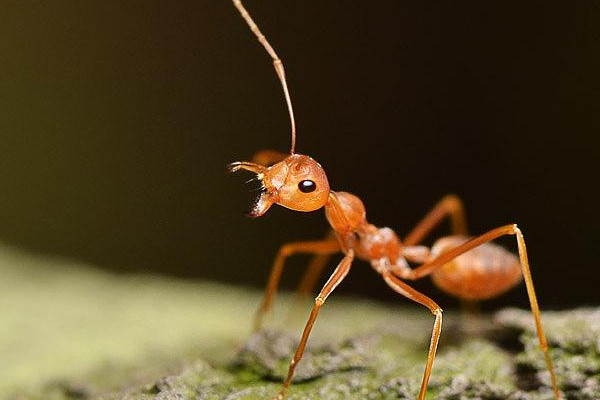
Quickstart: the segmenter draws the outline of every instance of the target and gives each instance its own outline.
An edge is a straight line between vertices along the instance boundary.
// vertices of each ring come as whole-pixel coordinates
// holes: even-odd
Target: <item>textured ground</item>
[[[118,277],[67,261],[31,256],[0,245],[0,399],[41,400],[93,399],[130,400],[268,399],[277,391],[303,323],[294,322],[290,333],[270,329],[249,337],[250,318],[259,299],[258,293],[238,288],[206,283],[189,283],[157,277]],[[433,316],[419,308],[393,307],[335,296],[324,308],[314,331],[305,358],[299,365],[290,399],[413,399],[420,383]],[[552,399],[529,312],[505,310],[477,321],[463,321],[457,312],[450,310],[445,315],[442,341],[430,384],[429,399]],[[545,312],[544,319],[561,386],[568,399],[600,400],[600,309],[589,308],[559,313]],[[281,309],[276,310],[267,326],[281,326],[288,297],[280,296]]]

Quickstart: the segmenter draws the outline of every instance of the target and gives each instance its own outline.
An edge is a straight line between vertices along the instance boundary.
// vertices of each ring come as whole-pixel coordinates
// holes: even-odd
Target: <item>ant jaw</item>
[[[278,195],[267,191],[265,191],[258,197],[251,211],[246,214],[250,217],[255,218],[260,217],[265,214],[268,210],[277,200]]]
[[[228,170],[231,172],[236,172],[240,170],[244,170],[257,174],[256,178],[261,182],[262,188],[262,193],[256,200],[251,210],[246,214],[250,217],[256,218],[264,215],[273,204],[277,202],[279,196],[277,192],[274,188],[266,188],[263,180],[266,172],[269,168],[259,164],[243,161],[235,162],[228,165]]]

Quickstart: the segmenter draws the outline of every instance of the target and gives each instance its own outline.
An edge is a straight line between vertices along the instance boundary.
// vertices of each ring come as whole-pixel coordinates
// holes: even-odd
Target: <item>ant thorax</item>
[[[387,259],[392,264],[396,264],[401,257],[401,245],[400,240],[394,231],[388,227],[378,228],[370,224],[369,229],[365,232],[358,232],[358,240],[356,244],[356,252],[359,257],[369,261]]]
[[[326,217],[332,227],[337,233],[344,247],[354,249],[358,257],[371,261],[386,258],[392,265],[401,257],[401,244],[400,240],[394,231],[387,227],[379,228],[367,222],[364,204],[357,196],[346,192],[331,192],[330,201],[326,207]]]

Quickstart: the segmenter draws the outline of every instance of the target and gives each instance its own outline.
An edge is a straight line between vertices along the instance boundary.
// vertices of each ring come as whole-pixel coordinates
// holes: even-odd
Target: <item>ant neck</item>
[[[350,236],[354,233],[368,225],[366,218],[366,212],[363,202],[356,196],[347,192],[338,192],[330,191],[329,198],[325,206],[326,217],[333,230],[342,238]]]

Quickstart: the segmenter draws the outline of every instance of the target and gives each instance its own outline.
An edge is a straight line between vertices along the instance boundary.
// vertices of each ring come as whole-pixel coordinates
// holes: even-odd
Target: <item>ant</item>
[[[300,286],[300,292],[309,292],[314,286],[329,257],[341,251],[344,256],[317,296],[281,389],[275,400],[283,399],[291,383],[296,365],[301,359],[310,333],[319,311],[328,297],[347,275],[355,258],[365,259],[394,291],[428,308],[435,317],[427,359],[418,399],[424,400],[442,328],[442,309],[430,298],[414,289],[405,282],[431,276],[435,284],[444,291],[464,300],[482,300],[497,296],[511,288],[524,279],[541,349],[550,375],[555,398],[559,400],[560,396],[543,328],[529,265],[524,236],[516,224],[501,226],[476,237],[469,237],[462,202],[454,195],[445,196],[402,241],[392,229],[377,227],[367,222],[365,207],[358,197],[350,193],[331,190],[324,168],[312,157],[295,153],[296,139],[295,118],[282,62],[245,8],[240,0],[232,0],[244,20],[271,57],[283,90],[291,124],[291,147],[289,155],[268,149],[256,153],[252,162],[240,161],[229,165],[230,171],[246,170],[255,174],[262,185],[262,190],[249,215],[255,217],[263,216],[274,203],[292,210],[310,212],[323,208],[333,232],[322,240],[287,243],[280,248],[271,271],[265,295],[255,317],[254,330],[259,330],[266,312],[270,309],[287,256],[300,253],[315,254],[314,258]],[[436,241],[431,248],[418,244],[445,218],[450,218],[453,234]],[[519,257],[490,241],[505,235],[516,235]],[[408,262],[422,264],[412,269]]]

